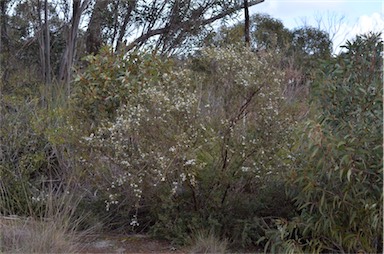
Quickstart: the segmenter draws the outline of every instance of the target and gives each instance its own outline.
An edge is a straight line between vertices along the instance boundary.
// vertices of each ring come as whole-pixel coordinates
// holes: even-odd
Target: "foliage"
[[[293,159],[289,156],[290,142],[289,135],[294,121],[284,104],[282,95],[281,72],[273,66],[274,58],[269,55],[261,57],[246,49],[233,47],[225,49],[206,49],[195,61],[200,67],[193,70],[187,66],[177,68],[169,61],[152,54],[136,54],[120,57],[109,54],[92,57],[94,63],[77,80],[74,98],[79,111],[94,117],[92,106],[108,103],[97,91],[103,91],[108,94],[103,96],[114,98],[118,96],[118,102],[109,115],[99,106],[96,129],[83,138],[83,142],[93,153],[84,160],[85,165],[94,169],[90,174],[98,184],[98,193],[105,197],[106,209],[119,218],[130,217],[130,227],[137,230],[152,224],[152,233],[177,240],[184,240],[191,230],[213,228],[222,236],[234,237],[233,231],[238,221],[273,213],[279,215],[279,204],[272,204],[263,194],[268,195],[281,189],[263,192],[267,185],[281,178],[281,173],[287,170]],[[96,96],[89,96],[88,91],[95,91]],[[268,214],[266,207],[275,207]],[[99,82],[100,77],[108,82]],[[135,59],[133,63],[124,59]],[[283,201],[282,206],[288,205]]]
[[[251,17],[250,24],[251,46],[256,49],[261,50],[274,50],[275,53],[284,52],[288,48],[291,41],[292,34],[283,24],[280,20],[274,18],[266,14],[256,14]],[[235,44],[243,41],[244,35],[244,25],[242,22],[229,27],[220,27],[218,31],[210,34],[205,38],[205,44],[209,45],[213,44],[219,46]]]
[[[148,86],[161,82],[163,74],[159,70],[166,72],[169,71],[171,60],[166,60],[161,64],[162,59],[149,54],[142,58],[137,51],[126,56],[120,55],[115,55],[108,47],[104,47],[97,56],[91,55],[85,58],[87,65],[83,73],[80,73],[75,80],[72,102],[80,121],[88,120],[94,125],[106,119],[114,119],[116,116],[116,110],[122,106],[131,104],[136,102],[135,94],[141,92],[142,86]]]
[[[168,174],[172,174],[172,167],[182,167],[187,159],[190,144],[193,140],[192,133],[195,131],[190,123],[194,121],[194,114],[197,109],[195,96],[189,80],[188,73],[182,70],[178,72],[172,70],[173,63],[169,60],[163,60],[155,55],[134,53],[128,56],[115,57],[108,49],[104,49],[104,53],[91,58],[92,63],[82,76],[78,77],[75,86],[76,92],[73,97],[77,109],[83,113],[81,120],[86,122],[90,117],[97,128],[91,129],[83,140],[84,144],[92,148],[99,160],[95,160],[92,155],[85,158],[86,167],[99,167],[104,164],[105,170],[98,170],[91,173],[96,183],[104,173],[109,176],[110,181],[105,183],[99,183],[100,193],[106,193],[106,206],[107,210],[120,203],[122,213],[127,213],[138,205],[142,197],[143,188],[151,189],[165,181]],[[118,202],[122,197],[124,202]]]
[[[283,23],[279,20],[273,18],[268,15],[256,14],[252,19],[253,26],[252,27],[252,35],[255,39],[256,44],[258,49],[272,49],[278,52],[284,51],[288,46],[291,40],[291,33],[288,29],[284,27]]]
[[[181,244],[198,231],[211,233],[195,235],[196,248],[216,248],[224,251],[226,244],[217,239],[225,239],[235,246],[264,245],[267,252],[382,252],[383,178],[382,171],[383,86],[382,43],[378,34],[361,35],[345,46],[345,52],[336,57],[331,57],[329,35],[320,30],[306,27],[288,31],[280,21],[265,15],[255,15],[252,20],[251,49],[239,45],[243,36],[243,24],[224,28],[206,38],[219,48],[205,47],[186,59],[168,58],[155,51],[122,53],[107,46],[101,48],[98,54],[85,57],[72,87],[40,86],[39,79],[38,43],[33,40],[38,15],[26,10],[35,3],[20,1],[15,14],[1,13],[15,29],[8,30],[6,35],[20,39],[13,44],[4,43],[3,60],[13,64],[2,70],[0,117],[0,213],[40,217],[53,217],[43,212],[52,207],[52,190],[64,198],[68,189],[85,198],[69,205],[92,213],[81,226],[91,226],[103,220],[109,229],[121,228],[130,232],[145,231]],[[147,3],[140,1],[141,5],[130,2],[102,3],[109,8],[99,14],[111,14],[102,26],[102,40],[117,41],[126,28],[117,29],[116,25],[133,15],[132,22],[144,26],[143,35],[131,47],[142,46],[151,37],[154,27],[145,25],[164,19],[170,24],[177,19],[184,25],[199,13],[198,6],[182,6],[179,10],[174,2],[164,3],[164,13],[153,20],[151,15],[145,16]],[[51,19],[52,63],[57,70],[66,57],[58,57],[68,43],[59,29],[70,17]],[[182,30],[176,26],[177,34],[159,33],[157,48],[163,53],[169,53],[183,43],[188,36],[198,34],[199,29]],[[233,1],[202,1],[219,8],[212,15],[220,16],[226,9],[229,13],[242,6]],[[286,97],[297,97],[297,93],[288,91],[299,85],[307,91],[298,104]],[[312,109],[309,121],[297,123],[297,119],[306,117],[307,98],[312,99]],[[45,226],[54,230],[57,225],[43,223],[43,235],[52,233]],[[20,51],[13,58],[8,52],[19,47]],[[162,5],[161,1],[153,5],[153,12]],[[26,15],[33,15],[33,20],[27,21]],[[50,15],[57,11],[53,7],[49,9]],[[312,84],[310,98],[307,92]],[[181,17],[182,11],[190,16]],[[25,63],[31,64],[22,70]]]
[[[33,92],[15,90],[11,95],[5,95],[0,102],[0,118],[1,122],[0,135],[1,146],[0,151],[0,214],[16,214],[24,216],[40,216],[41,210],[45,208],[49,189],[62,190],[63,186],[70,185],[68,181],[76,172],[73,158],[74,150],[72,146],[77,134],[69,123],[69,114],[59,90],[55,92],[55,99],[47,98],[45,106],[41,104],[39,92]]]
[[[143,0],[127,1],[114,0],[110,1],[94,1],[90,0],[64,1],[49,0],[45,1],[13,0],[2,0],[0,11],[2,29],[0,38],[1,52],[1,80],[8,85],[14,86],[11,80],[20,76],[19,70],[28,69],[28,73],[36,77],[38,82],[46,81],[47,84],[58,82],[69,86],[73,73],[74,66],[81,65],[80,58],[86,54],[92,53],[98,54],[101,45],[106,44],[113,48],[115,52],[128,51],[149,46],[154,46],[165,55],[190,49],[187,44],[192,45],[194,39],[204,33],[213,22],[226,19],[239,13],[244,8],[238,0],[219,0],[169,1],[147,1]],[[249,1],[250,6],[258,5],[261,1]]]
[[[291,30],[286,28],[281,21],[265,14],[257,14],[251,17],[250,24],[251,48],[260,54],[267,52],[272,54],[276,57],[275,63],[284,73],[284,81],[286,85],[285,94],[290,101],[302,101],[306,99],[308,93],[309,85],[313,79],[313,74],[320,66],[321,61],[331,58],[331,41],[328,33],[317,28],[309,27],[301,27]],[[244,44],[244,25],[242,21],[232,26],[226,27],[221,27],[215,32],[208,34],[201,45],[212,45],[223,47],[230,45]]]
[[[303,129],[299,151],[301,155],[297,169],[292,171],[289,179],[290,189],[301,215],[291,222],[279,223],[280,232],[283,245],[288,252],[300,249],[306,252],[357,252],[378,253],[382,252],[383,212],[383,153],[382,149],[383,139],[382,135],[383,121],[383,92],[382,81],[383,70],[381,55],[383,43],[378,34],[359,35],[354,41],[345,44],[346,52],[336,58],[325,63],[316,80],[313,95],[313,104],[319,107],[319,117],[309,121]]]
[[[11,98],[3,98],[3,102],[5,106],[2,111],[1,140],[0,174],[1,180],[1,194],[3,198],[0,200],[2,209],[11,210],[16,213],[21,214],[28,211],[31,196],[35,197],[40,199],[40,189],[42,181],[44,181],[44,176],[47,172],[45,170],[48,166],[47,156],[49,152],[49,147],[46,147],[46,140],[33,129],[33,122],[34,111],[37,106],[36,101],[29,101],[24,105]],[[14,187],[7,188],[9,185]]]
[[[198,180],[199,184],[197,202],[201,208],[203,214],[207,219],[203,221],[201,227],[210,228],[236,242],[246,245],[256,241],[259,234],[264,234],[258,230],[247,230],[258,224],[258,217],[267,216],[290,216],[289,201],[283,201],[285,196],[281,189],[272,187],[274,182],[278,185],[282,175],[290,166],[293,159],[289,151],[293,141],[290,138],[290,131],[295,122],[292,112],[285,103],[285,99],[282,95],[284,86],[282,82],[283,73],[275,66],[276,60],[273,54],[258,55],[242,47],[227,47],[229,48],[205,49],[193,64],[197,74],[203,78],[200,94],[201,122],[206,128],[205,134],[206,142],[198,155],[198,160],[206,164],[200,172]],[[277,194],[281,199],[281,203],[270,202],[269,196]],[[282,212],[285,208],[289,209],[286,214]]]
[[[56,252],[75,252],[79,246],[78,241],[79,237],[86,235],[89,231],[78,232],[79,227],[84,224],[83,217],[89,211],[79,210],[79,205],[83,194],[78,186],[77,177],[77,165],[75,165],[76,151],[74,147],[77,133],[69,123],[70,114],[63,91],[59,87],[52,92],[53,98],[46,98],[44,106],[41,101],[41,94],[37,91],[19,90],[7,91],[0,101],[0,211],[0,252],[20,253],[33,252],[39,253]]]
[[[320,66],[321,61],[328,60],[331,58],[332,43],[328,33],[319,29],[311,27],[301,27],[303,28],[298,28],[292,31],[292,38],[291,45],[289,50],[289,54],[292,55],[295,60],[296,64],[298,64],[307,78]]]
[[[299,28],[292,31],[293,38],[292,41],[292,48],[298,53],[302,55],[307,55],[305,56],[316,58],[325,59],[329,58],[331,54],[331,50],[332,42],[331,42],[328,34],[324,31],[311,27],[302,27],[304,28]]]

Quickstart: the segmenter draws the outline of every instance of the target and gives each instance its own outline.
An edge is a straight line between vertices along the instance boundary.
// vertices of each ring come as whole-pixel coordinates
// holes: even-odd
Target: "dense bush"
[[[69,175],[72,174],[73,167],[71,159],[71,151],[67,149],[71,139],[68,135],[74,133],[67,124],[65,109],[58,107],[48,110],[41,105],[40,97],[31,96],[28,99],[23,96],[15,96],[5,95],[1,101],[0,156],[0,213],[5,214],[32,215],[40,216],[46,200],[50,191],[58,191],[68,183]]]
[[[166,58],[153,53],[135,52],[122,56],[104,47],[98,55],[86,57],[86,63],[75,80],[69,104],[64,95],[55,100],[45,93],[42,101],[39,92],[29,95],[28,90],[8,91],[1,101],[0,194],[1,213],[25,215],[43,215],[52,193],[65,196],[67,190],[84,198],[74,204],[83,212],[91,212],[82,226],[93,226],[102,220],[111,228],[119,228],[130,232],[142,230],[183,244],[197,232],[210,232],[206,242],[196,237],[196,245],[204,248],[211,243],[221,248],[220,239],[233,245],[265,245],[266,251],[309,252],[381,252],[383,204],[382,182],[382,103],[383,89],[381,53],[382,43],[378,35],[371,34],[347,43],[344,54],[325,62],[314,78],[311,90],[312,109],[306,122],[297,123],[307,102],[304,95],[299,103],[286,98],[293,79],[296,70],[283,67],[281,54],[273,55],[266,50],[255,52],[243,47],[233,46],[203,49],[192,57],[183,60]]]
[[[77,79],[75,99],[79,110],[92,117],[93,106],[106,104],[109,100],[96,96],[90,97],[83,92],[93,89],[97,95],[99,90],[107,91],[109,98],[120,97],[111,116],[102,118],[103,109],[93,131],[83,138],[83,142],[93,153],[83,161],[87,166],[93,168],[89,173],[98,185],[97,190],[100,196],[105,198],[106,209],[115,215],[122,225],[127,225],[139,229],[151,225],[152,232],[175,240],[185,240],[192,231],[203,229],[213,230],[220,236],[229,237],[248,245],[256,235],[252,230],[244,233],[246,227],[258,216],[289,216],[292,211],[282,188],[270,188],[282,182],[281,173],[286,171],[292,161],[289,152],[291,145],[290,134],[294,120],[284,104],[282,77],[283,73],[273,66],[273,57],[269,55],[260,56],[246,49],[230,48],[226,49],[208,49],[201,52],[192,69],[187,66],[176,68],[172,62],[153,55],[136,54],[134,62],[125,60],[133,57],[115,57],[106,53],[92,58],[93,63],[114,63],[110,65],[93,64]],[[281,203],[268,199],[268,195],[278,196]],[[100,76],[112,84],[96,81]],[[81,100],[84,96],[89,100]]]
[[[382,252],[383,212],[383,152],[382,148],[383,140],[382,132],[383,124],[383,70],[381,52],[384,45],[378,34],[358,36],[354,41],[346,43],[344,54],[325,63],[316,80],[313,91],[314,99],[313,105],[319,107],[319,116],[305,124],[302,134],[299,159],[296,170],[292,170],[289,181],[292,194],[301,215],[289,223],[279,221],[280,238],[283,242],[283,248],[288,251],[323,252],[357,252],[378,253]]]
[[[45,170],[47,163],[46,157],[49,152],[49,147],[45,147],[46,141],[42,136],[37,133],[33,125],[33,119],[34,109],[38,108],[37,102],[32,100],[25,103],[25,104],[18,102],[17,98],[5,97],[2,102],[5,106],[2,111],[2,119],[0,134],[1,143],[0,164],[0,172],[1,180],[0,185],[1,196],[0,200],[2,209],[2,213],[10,213],[14,212],[20,214],[27,213],[32,202],[31,197],[38,199],[42,198],[43,193],[40,193],[43,178],[47,173]]]
[[[196,175],[196,186],[187,188],[172,200],[166,200],[162,202],[172,204],[159,210],[164,213],[156,229],[167,230],[171,222],[176,221],[173,225],[178,229],[171,235],[175,238],[181,235],[180,230],[187,233],[191,230],[208,228],[238,243],[249,244],[256,235],[263,233],[248,231],[248,225],[254,223],[254,218],[260,216],[283,215],[279,213],[282,207],[289,207],[289,202],[275,203],[262,194],[280,193],[281,200],[284,200],[284,192],[279,189],[275,189],[268,193],[264,190],[270,187],[272,181],[279,181],[280,174],[286,170],[290,163],[289,150],[290,142],[289,135],[293,120],[284,105],[282,94],[281,72],[273,66],[273,57],[269,55],[260,56],[245,49],[232,48],[210,49],[203,50],[197,60],[193,61],[194,76],[199,77],[198,84],[199,112],[198,123],[202,130],[199,136],[194,150],[196,155],[196,166],[192,168]]]

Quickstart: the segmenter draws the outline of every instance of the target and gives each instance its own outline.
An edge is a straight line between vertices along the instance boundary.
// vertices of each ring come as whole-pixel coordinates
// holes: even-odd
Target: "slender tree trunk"
[[[43,23],[41,15],[42,6],[41,5],[41,1],[39,0],[37,1],[38,23],[38,24],[36,28],[37,29],[37,33],[39,45],[40,66],[41,68],[42,79],[45,80],[45,72],[46,74],[45,66],[46,68],[45,59],[46,61],[45,54],[45,48],[43,27]]]
[[[2,24],[0,26],[0,74],[2,75],[0,83],[0,135],[0,136],[4,135],[1,133],[2,131],[2,126],[3,120],[2,122],[3,108],[3,104],[2,100],[3,96],[2,93],[2,89],[4,84],[3,80],[4,76],[3,71],[3,50],[2,46],[3,42],[2,34],[3,31],[2,26],[3,28]],[[1,24],[2,22],[3,24],[3,17],[4,19],[3,12],[3,2],[1,2]],[[2,156],[3,158],[2,150],[4,149],[0,149],[0,161],[2,161]]]
[[[136,0],[131,0],[130,2],[129,0],[127,12],[125,15],[122,26],[121,27],[119,32],[119,36],[116,45],[116,52],[118,52],[121,48],[122,42],[123,44],[123,39],[125,35],[128,23],[131,17],[132,10],[133,11],[136,7]]]
[[[8,26],[7,10],[7,6],[8,2],[5,0],[0,0],[0,12],[1,10],[0,16],[1,14],[0,20],[1,24],[0,25],[0,45],[1,43],[0,52],[1,56],[0,63],[0,69],[1,79],[3,83],[3,85],[7,83],[8,81],[8,74],[9,70],[8,69],[9,67],[5,64],[7,59],[9,58],[10,48],[9,41],[7,25]]]
[[[96,0],[96,1],[88,27],[87,33],[86,44],[86,49],[89,54],[98,54],[100,48],[102,43],[102,33],[101,28],[104,21],[103,16],[103,12],[107,7],[109,3],[109,1],[101,0]]]
[[[47,0],[45,0],[45,7],[44,11],[45,25],[44,41],[45,47],[44,45],[45,51],[45,66],[46,64],[45,71],[45,82],[47,90],[49,90],[49,86],[51,85],[51,73],[50,54],[50,38],[49,25],[48,8],[48,4]]]
[[[244,27],[244,31],[245,45],[246,47],[250,47],[250,24],[249,9],[249,5],[248,0],[244,0],[244,12],[245,18]]]
[[[118,22],[119,16],[119,8],[120,0],[118,0],[114,2],[113,7],[113,13],[114,11],[113,18],[113,29],[112,27],[113,33],[111,37],[111,44],[114,45],[114,43],[116,40],[118,34],[119,20]]]
[[[68,24],[68,28],[66,41],[66,45],[61,61],[59,75],[59,80],[64,83],[67,87],[67,92],[69,96],[70,93],[70,83],[73,63],[75,56],[75,52],[78,32],[81,16],[84,11],[89,4],[90,0],[73,0],[73,12],[70,24]]]
[[[183,32],[188,33],[198,28],[198,27],[202,27],[210,24],[227,16],[243,9],[244,9],[244,5],[240,2],[235,6],[223,10],[219,13],[217,13],[212,16],[208,18],[204,18],[205,13],[204,8],[198,12],[197,17],[204,17],[199,19],[190,20],[179,22],[177,26],[172,26],[167,22],[160,28],[153,29],[153,27],[149,27],[146,31],[143,31],[141,35],[125,46],[125,50],[129,51],[136,47],[140,47],[142,45],[152,37],[167,34],[178,31],[178,29],[183,29]],[[248,6],[253,6],[264,2],[264,0],[250,0],[246,2]]]

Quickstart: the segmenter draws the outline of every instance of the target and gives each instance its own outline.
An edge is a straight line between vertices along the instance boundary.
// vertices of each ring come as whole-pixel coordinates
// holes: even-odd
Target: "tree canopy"
[[[53,77],[60,82],[68,83],[71,79],[73,64],[86,54],[97,54],[102,44],[107,44],[115,51],[125,52],[147,46],[154,47],[159,53],[168,54],[180,50],[185,43],[197,36],[205,29],[216,21],[228,18],[239,13],[244,7],[242,2],[235,0],[168,0],[164,1],[124,0],[105,1],[101,0],[75,0],[71,1],[49,0],[1,0],[1,51],[3,63],[7,61],[15,61],[19,62],[26,58],[30,60],[38,59],[37,67],[40,71],[37,76],[41,76],[46,83],[50,83]],[[18,71],[5,67],[3,74],[3,81],[8,80],[11,73]],[[247,1],[247,6],[252,6],[263,2],[263,0]],[[7,56],[5,52],[15,51],[14,56]]]

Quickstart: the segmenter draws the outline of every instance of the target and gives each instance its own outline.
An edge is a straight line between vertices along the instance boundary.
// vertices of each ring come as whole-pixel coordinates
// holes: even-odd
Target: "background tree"
[[[99,0],[95,2],[95,3],[90,20],[87,31],[86,45],[86,49],[88,54],[97,54],[102,44],[102,29],[105,27],[104,20],[108,19],[109,15],[114,13],[109,13],[107,10],[109,3],[108,1]],[[118,10],[113,10],[116,12]]]
[[[1,0],[2,51],[16,48],[18,53],[14,59],[23,65],[17,58],[21,54],[34,54],[32,48],[37,46],[39,54],[39,63],[36,67],[40,69],[41,73],[36,75],[44,82],[51,83],[52,78],[67,85],[68,92],[74,65],[79,57],[90,53],[97,54],[102,44],[109,44],[115,51],[119,50],[126,52],[135,48],[151,45],[164,54],[170,54],[178,51],[192,37],[198,35],[206,27],[216,21],[234,15],[243,9],[243,3],[236,1],[198,0],[192,1],[177,0],[161,1],[146,1],[142,0],[126,1],[74,0],[70,6],[67,1],[38,1],[16,0],[11,1]],[[76,42],[85,32],[87,49],[82,49]],[[83,32],[79,27],[81,20],[90,19]],[[249,6],[256,5],[264,0],[247,1]],[[60,44],[55,44],[53,38],[64,38]],[[9,70],[5,69],[3,73],[3,79],[9,76]],[[56,68],[56,58],[60,58],[60,67]],[[64,41],[65,47],[61,46]]]
[[[300,97],[302,99],[308,94],[309,84],[313,78],[311,73],[319,67],[322,60],[328,60],[331,56],[331,50],[332,44],[328,34],[317,28],[307,27],[303,27],[292,30],[285,28],[281,21],[264,14],[256,14],[250,18],[250,46],[254,51],[263,52],[272,52],[279,59],[278,63],[285,73],[286,93],[286,97],[297,100]],[[202,40],[201,45],[209,45],[226,46],[241,43],[245,35],[244,24],[239,23],[229,27],[223,26],[216,31],[209,34]]]
[[[248,0],[244,0],[244,34],[245,34],[244,38],[246,47],[249,47],[250,45],[250,22],[249,11],[249,7]]]
[[[72,69],[74,63],[74,59],[76,59],[76,54],[75,56],[76,51],[77,45],[76,46],[79,31],[79,27],[82,15],[83,15],[91,0],[74,0],[72,4],[72,16],[70,20],[64,25],[64,35],[66,42],[64,52],[62,52],[62,56],[60,66],[59,76],[59,80],[63,82],[67,85],[67,93],[70,94],[70,88],[69,83],[71,79]],[[70,10],[66,10],[67,12]]]
[[[327,33],[323,31],[316,28],[310,27],[302,27],[304,28],[299,28],[292,31],[292,44],[291,48],[292,52],[291,54],[295,56],[298,60],[298,61],[302,62],[304,66],[310,66],[310,69],[314,68],[315,62],[319,60],[326,60],[330,59],[332,52],[332,42]]]
[[[255,14],[249,19],[250,46],[255,50],[271,50],[276,53],[281,52],[286,52],[286,49],[291,41],[291,32],[286,28],[280,20],[273,18],[266,14]],[[221,45],[236,44],[242,41],[245,36],[245,24],[241,22],[229,27],[223,26],[219,28],[217,32],[213,32],[206,37],[205,40],[206,45],[212,44],[217,45]]]
[[[251,32],[254,39],[253,44],[260,50],[267,49],[276,51],[276,53],[280,52],[284,52],[289,45],[291,41],[291,33],[288,29],[284,27],[283,23],[279,20],[273,18],[268,15],[257,14],[252,17],[252,21]]]

